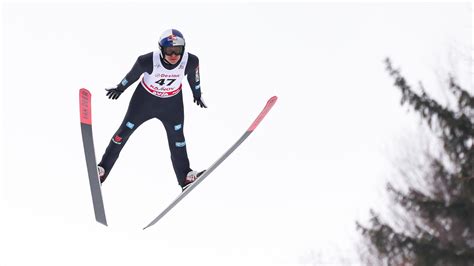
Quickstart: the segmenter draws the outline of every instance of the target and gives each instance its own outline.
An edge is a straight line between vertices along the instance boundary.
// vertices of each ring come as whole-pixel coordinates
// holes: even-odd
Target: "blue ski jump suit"
[[[171,65],[158,56],[159,51],[155,51],[138,57],[133,67],[117,87],[119,89],[123,91],[136,81],[143,75],[142,79],[131,98],[126,114],[119,128],[112,138],[99,164],[105,169],[105,175],[101,178],[103,182],[112,169],[122,149],[133,132],[143,123],[153,118],[159,119],[163,124],[167,134],[168,142],[173,166],[179,185],[183,187],[187,173],[191,170],[186,148],[186,144],[183,131],[184,125],[184,119],[183,98],[181,88],[182,84],[174,84],[174,89],[163,87],[175,81],[175,74],[155,74],[158,72],[157,68],[163,67],[168,71],[179,71],[178,68],[183,69],[195,99],[200,99],[201,95],[199,72],[199,60],[197,56],[186,52],[177,64]],[[161,83],[161,89],[157,89]],[[150,83],[150,80],[157,83]]]

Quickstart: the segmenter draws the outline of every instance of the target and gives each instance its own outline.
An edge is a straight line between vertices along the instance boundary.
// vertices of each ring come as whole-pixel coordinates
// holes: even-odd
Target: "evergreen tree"
[[[474,99],[473,94],[459,86],[452,76],[449,80],[449,90],[456,101],[455,106],[444,106],[429,96],[420,83],[420,93],[415,92],[409,85],[399,70],[393,68],[391,61],[387,58],[385,62],[387,71],[394,80],[394,84],[402,93],[401,104],[413,109],[427,124],[430,131],[440,143],[440,154],[426,153],[419,156],[426,156],[428,167],[422,171],[423,187],[413,185],[403,190],[389,183],[387,189],[393,204],[388,207],[394,210],[400,207],[405,215],[397,215],[392,219],[384,219],[371,209],[371,218],[367,227],[357,222],[357,227],[364,239],[370,252],[367,263],[373,265],[437,265],[441,266],[458,265],[474,265]],[[406,173],[412,172],[407,169]]]

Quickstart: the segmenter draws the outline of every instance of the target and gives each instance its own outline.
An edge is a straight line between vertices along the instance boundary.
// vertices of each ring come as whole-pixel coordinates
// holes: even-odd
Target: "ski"
[[[239,139],[215,162],[196,180],[185,190],[165,209],[153,220],[145,227],[144,226],[143,230],[155,224],[162,218],[174,207],[187,195],[198,185],[210,174],[235,150],[242,144],[245,140],[256,128],[275,104],[278,96],[272,96],[268,101],[264,108],[251,125]]]
[[[91,93],[86,89],[82,88],[79,92],[80,116],[81,129],[84,149],[89,181],[93,204],[96,221],[107,226],[107,224],[104,207],[101,190],[101,185],[98,176],[94,147],[92,130],[91,109]]]

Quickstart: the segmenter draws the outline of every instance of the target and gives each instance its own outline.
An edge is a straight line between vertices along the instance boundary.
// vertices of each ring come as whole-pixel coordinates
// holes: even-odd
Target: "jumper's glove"
[[[196,98],[198,97],[194,97],[194,103],[195,103],[202,108],[207,108],[206,104],[203,102],[202,97]]]
[[[109,99],[113,99],[114,100],[118,99],[123,92],[124,91],[117,88],[118,87],[115,87],[111,88],[105,89],[107,92],[106,96],[110,97],[109,98]]]

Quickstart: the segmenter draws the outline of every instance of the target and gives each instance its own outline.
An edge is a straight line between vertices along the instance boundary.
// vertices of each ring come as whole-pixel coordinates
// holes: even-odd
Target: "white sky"
[[[427,88],[438,88],[447,71],[454,71],[464,87],[471,86],[470,59],[461,57],[460,53],[470,54],[472,35],[472,9],[470,4],[276,3],[187,4],[147,3],[123,3],[47,4],[42,3],[2,4],[2,56],[1,125],[2,153],[0,187],[0,265],[305,265],[311,262],[310,254],[322,252],[329,254],[337,249],[351,255],[356,219],[366,219],[370,207],[379,206],[385,182],[391,172],[386,153],[393,153],[394,138],[416,127],[416,123],[399,104],[399,94],[384,69],[383,59],[388,55],[415,86],[421,79]],[[93,93],[93,116],[96,153],[99,160],[123,117],[136,84],[132,86],[116,101],[107,100],[103,89],[119,82],[132,66],[137,56],[157,49],[157,40],[162,31],[171,27],[180,29],[186,37],[188,51],[199,56],[203,96],[209,108],[205,110],[193,105],[190,87],[185,83],[185,134],[192,167],[198,170],[208,167],[244,132],[270,97],[276,94],[280,99],[267,117],[241,147],[159,223],[145,231],[140,230],[180,193],[172,168],[164,130],[158,121],[148,121],[131,137],[103,188],[109,228],[95,224],[80,134],[77,90],[85,86]]]

